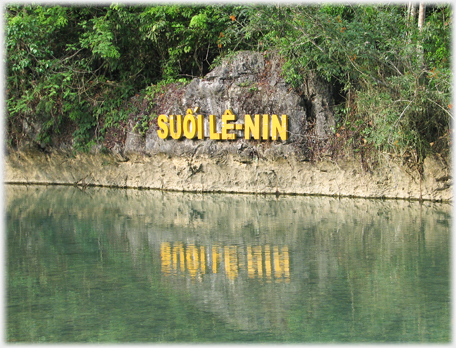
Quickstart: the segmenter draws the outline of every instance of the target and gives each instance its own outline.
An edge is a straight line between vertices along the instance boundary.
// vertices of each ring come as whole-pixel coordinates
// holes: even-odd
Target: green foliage
[[[128,99],[151,84],[163,81],[169,82],[206,74],[211,63],[221,52],[219,40],[230,18],[231,7],[211,6],[166,6],[132,7],[113,5],[106,7],[85,6],[81,7],[43,6],[27,5],[21,6],[9,5],[6,12],[7,35],[6,39],[7,55],[7,88],[8,132],[14,143],[18,144],[25,131],[24,122],[38,124],[41,130],[33,140],[43,143],[50,143],[52,135],[58,132],[63,124],[73,122],[76,126],[74,137],[76,147],[81,147],[93,138],[102,135],[105,129],[125,121],[132,110],[128,109]]]
[[[182,76],[202,76],[207,73],[212,60],[221,53],[220,38],[225,30],[230,19],[230,6],[173,6],[153,6],[145,8],[140,17],[142,39],[147,42],[152,42],[156,47],[161,67],[161,73],[164,79],[175,79]]]
[[[308,71],[313,70],[328,80],[342,85],[342,93],[347,97],[346,101],[339,109],[351,110],[344,114],[339,113],[339,117],[349,117],[345,121],[363,120],[359,127],[359,136],[368,141],[381,151],[415,151],[422,160],[435,140],[448,133],[451,117],[451,90],[450,43],[451,7],[447,5],[428,7],[425,27],[420,31],[415,23],[408,18],[405,5],[330,5],[326,4],[319,6],[264,6],[252,7],[248,16],[250,20],[240,31],[249,32],[244,38],[258,37],[264,49],[277,50],[285,57],[284,76],[296,88],[300,88]],[[357,95],[352,101],[350,96]]]
[[[73,124],[75,145],[80,147],[92,140],[101,139],[106,129],[126,120],[133,111],[129,99],[135,95],[153,95],[154,86],[204,75],[223,58],[242,50],[275,51],[285,57],[284,76],[293,87],[301,89],[307,73],[312,70],[341,87],[340,93],[347,99],[336,108],[347,111],[337,113],[339,123],[359,124],[357,134],[381,151],[416,151],[422,159],[437,139],[448,134],[451,117],[451,64],[450,59],[451,7],[447,5],[428,6],[424,28],[420,31],[404,5],[336,5],[324,4],[308,6],[261,5],[249,6],[190,6],[174,5],[134,6],[114,5],[102,7],[88,6],[75,7],[65,6],[7,5],[6,10],[7,85],[7,130],[10,143],[17,144],[30,129],[25,124],[38,124],[40,130],[34,140],[44,143],[52,143],[52,138],[64,125]]]

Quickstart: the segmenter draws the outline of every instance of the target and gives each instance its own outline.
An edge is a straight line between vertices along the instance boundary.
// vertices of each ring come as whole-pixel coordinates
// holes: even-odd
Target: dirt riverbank
[[[293,156],[265,159],[246,160],[232,153],[216,156],[189,156],[173,157],[164,154],[148,155],[135,154],[125,158],[110,154],[99,153],[95,154],[82,153],[76,154],[59,150],[48,153],[33,149],[9,151],[4,158],[4,183],[28,184],[60,184],[170,190],[174,191],[279,194],[323,195],[374,198],[411,199],[419,199],[435,201],[449,201],[453,199],[451,169],[444,159],[437,156],[431,156],[425,159],[421,179],[417,170],[413,171],[398,160],[389,159],[384,165],[379,165],[370,171],[364,171],[359,161],[353,160],[333,161],[329,159],[314,163],[303,160]]]

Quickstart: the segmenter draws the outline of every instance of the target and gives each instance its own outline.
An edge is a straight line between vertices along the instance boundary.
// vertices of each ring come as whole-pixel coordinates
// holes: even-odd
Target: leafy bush
[[[201,76],[206,73],[214,57],[220,54],[218,39],[229,18],[229,7],[207,6],[175,6],[128,7],[119,5],[104,7],[85,6],[79,7],[55,6],[51,7],[28,5],[23,6],[9,5],[6,12],[7,82],[7,107],[8,113],[7,128],[11,142],[17,144],[24,135],[24,121],[37,124],[41,130],[34,140],[46,143],[51,142],[51,135],[58,132],[63,123],[73,122],[77,128],[74,134],[75,146],[81,147],[95,136],[102,136],[103,130],[126,120],[131,110],[125,109],[129,99],[145,88],[164,80],[170,82],[184,77]]]
[[[336,107],[338,126],[345,127],[348,122],[358,138],[353,143],[367,143],[381,151],[412,152],[421,160],[437,140],[448,136],[451,117],[451,64],[450,60],[451,6],[438,4],[427,8],[425,26],[420,30],[404,5],[323,5],[307,6],[262,5],[248,6],[135,6],[112,5],[107,7],[12,5],[6,6],[7,90],[7,128],[9,141],[16,145],[28,130],[24,122],[39,124],[40,131],[35,140],[48,144],[64,124],[73,124],[75,145],[81,147],[90,141],[102,139],[105,130],[125,121],[133,111],[128,100],[135,95],[146,95],[165,83],[202,76],[223,57],[241,50],[278,51],[285,58],[284,75],[288,82],[297,89],[302,88],[306,73],[312,70],[341,88],[340,93],[344,99]]]
[[[253,6],[248,17],[250,21],[238,31],[249,32],[246,38],[261,35],[261,42],[264,49],[278,49],[287,60],[284,73],[288,81],[297,88],[302,85],[307,71],[314,70],[329,81],[342,85],[346,100],[339,109],[347,112],[338,114],[340,126],[345,122],[357,124],[360,130],[359,135],[381,151],[416,152],[418,158],[423,158],[437,139],[448,134],[451,117],[451,71],[450,60],[451,6],[441,5],[428,8],[425,26],[421,31],[408,14],[406,5],[354,5],[282,6]]]

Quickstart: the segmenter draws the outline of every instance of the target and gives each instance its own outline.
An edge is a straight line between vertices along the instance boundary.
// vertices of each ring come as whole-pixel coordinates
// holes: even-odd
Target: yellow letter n
[[[281,139],[285,141],[286,139],[287,141],[288,131],[287,133],[288,126],[288,122],[287,115],[282,115],[280,123],[279,119],[277,115],[272,115],[272,140],[278,140],[277,134],[279,134]]]
[[[253,139],[260,140],[261,120],[260,115],[255,115],[255,122],[253,122],[251,116],[247,114],[245,116],[245,131],[244,129],[245,135],[245,139],[250,139],[250,136],[253,135]]]

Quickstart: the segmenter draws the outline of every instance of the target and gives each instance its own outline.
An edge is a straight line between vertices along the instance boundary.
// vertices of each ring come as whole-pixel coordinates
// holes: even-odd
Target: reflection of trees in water
[[[28,276],[50,290],[58,272],[64,277],[76,255],[82,255],[86,264],[91,266],[81,281],[85,296],[96,296],[96,286],[113,286],[106,278],[106,266],[126,255],[133,261],[130,272],[139,278],[146,277],[154,285],[160,272],[162,280],[176,289],[185,288],[201,311],[212,313],[238,329],[258,331],[271,329],[277,336],[287,331],[290,339],[312,338],[318,331],[343,332],[360,337],[409,337],[413,339],[429,337],[431,328],[445,337],[444,327],[449,319],[448,297],[449,237],[450,205],[401,201],[389,201],[290,196],[202,195],[148,191],[87,188],[85,192],[71,187],[38,187],[6,186],[8,237],[13,242],[20,262],[10,265],[13,273],[27,268]],[[431,319],[428,313],[430,307],[439,315]],[[275,274],[282,268],[282,275]]]

